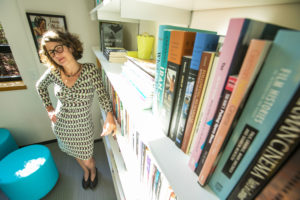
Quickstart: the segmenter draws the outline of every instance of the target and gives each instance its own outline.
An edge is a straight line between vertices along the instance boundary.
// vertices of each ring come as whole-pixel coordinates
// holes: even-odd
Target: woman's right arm
[[[53,107],[50,98],[48,90],[48,86],[52,83],[53,83],[53,78],[50,69],[47,69],[37,82],[36,84],[36,88],[39,95],[48,113],[48,115],[51,120],[51,121],[55,123],[56,121],[55,109]]]

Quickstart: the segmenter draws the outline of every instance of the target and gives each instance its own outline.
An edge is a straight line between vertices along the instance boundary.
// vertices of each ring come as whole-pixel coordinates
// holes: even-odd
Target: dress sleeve
[[[112,112],[112,106],[110,101],[109,96],[104,87],[102,81],[100,71],[94,64],[89,64],[92,65],[91,68],[92,81],[94,89],[95,89],[98,96],[98,99],[101,106],[106,112]]]
[[[37,82],[36,84],[36,88],[39,95],[45,107],[52,106],[52,105],[49,94],[48,90],[48,86],[52,83],[53,83],[53,79],[52,78],[50,69],[49,69],[45,71],[45,72],[40,78]]]

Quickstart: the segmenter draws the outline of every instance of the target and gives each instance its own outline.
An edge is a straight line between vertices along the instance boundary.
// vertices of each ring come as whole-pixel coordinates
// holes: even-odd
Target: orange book
[[[235,87],[230,98],[217,132],[214,140],[211,147],[199,176],[199,180],[198,180],[201,185],[204,185],[207,179],[210,174],[210,172],[214,165],[221,148],[234,120],[237,113],[244,100],[256,77],[259,72],[262,65],[271,45],[271,41],[253,39],[250,43],[249,47],[239,73],[237,82]]]

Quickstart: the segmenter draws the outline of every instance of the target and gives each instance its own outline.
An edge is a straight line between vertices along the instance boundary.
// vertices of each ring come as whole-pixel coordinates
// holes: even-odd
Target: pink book
[[[189,162],[189,167],[194,170],[201,154],[203,148],[202,147],[205,141],[210,128],[211,122],[213,120],[225,83],[229,73],[229,70],[234,71],[239,70],[234,68],[240,67],[233,63],[237,66],[232,66],[233,59],[238,60],[236,52],[237,48],[241,48],[243,41],[244,29],[245,19],[231,19],[229,25],[224,42],[221,52],[220,58],[218,64],[216,71],[215,77],[210,77],[213,78],[214,87],[213,91],[209,94],[209,101],[207,105],[203,111],[203,117],[199,127],[194,147],[192,150]]]

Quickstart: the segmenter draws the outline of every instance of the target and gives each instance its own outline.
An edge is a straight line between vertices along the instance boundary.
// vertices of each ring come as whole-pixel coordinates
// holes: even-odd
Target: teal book
[[[270,52],[265,61],[265,63],[258,77],[256,82],[234,130],[224,150],[219,162],[208,183],[211,189],[222,199],[226,199],[253,160],[275,125],[278,120],[281,116],[291,100],[298,88],[300,83],[300,61],[299,57],[300,47],[300,31],[279,30],[272,46]]]
[[[169,25],[160,25],[159,28],[158,33],[158,37],[156,59],[156,67],[155,84],[155,88],[153,104],[153,112],[154,114],[158,114],[158,108],[159,104],[162,106],[165,81],[166,74],[167,68],[167,63],[168,53],[170,33],[165,33],[166,30],[181,30],[186,31],[201,32],[206,33],[217,34],[216,32],[203,30],[189,28]]]

